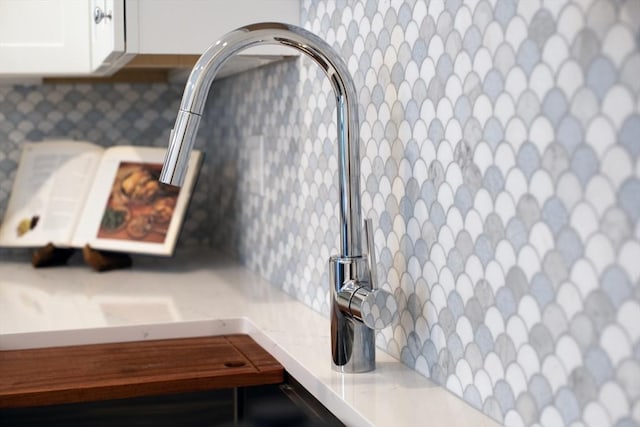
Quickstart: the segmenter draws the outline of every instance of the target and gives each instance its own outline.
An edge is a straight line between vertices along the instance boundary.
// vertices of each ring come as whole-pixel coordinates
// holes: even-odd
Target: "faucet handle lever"
[[[364,219],[364,227],[367,250],[367,261],[369,269],[369,285],[370,289],[365,289],[364,285],[352,292],[349,307],[351,314],[371,329],[381,329],[394,322],[398,315],[398,311],[397,302],[393,294],[382,289],[378,288],[377,266],[373,233],[373,227],[371,218]]]
[[[369,282],[371,289],[378,289],[377,264],[375,251],[375,247],[373,233],[373,227],[371,218],[366,218],[364,221],[364,228],[366,241],[367,251],[367,255],[369,271]]]
[[[382,329],[394,322],[398,316],[398,308],[396,299],[390,292],[380,289],[369,290],[363,287],[355,289],[351,288],[345,290],[345,299],[348,299],[348,313],[371,329]]]

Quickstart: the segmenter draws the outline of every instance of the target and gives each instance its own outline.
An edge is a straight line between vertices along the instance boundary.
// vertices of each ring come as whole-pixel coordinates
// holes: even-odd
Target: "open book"
[[[184,215],[202,159],[202,153],[195,151],[191,157],[184,187],[179,188],[158,183],[158,178],[166,149],[162,148],[119,146],[104,148],[92,143],[75,141],[49,141],[38,143],[25,143],[6,212],[0,227],[0,246],[13,247],[38,247],[52,243],[58,247],[82,247],[87,244],[96,249],[134,253],[169,255],[173,253]]]

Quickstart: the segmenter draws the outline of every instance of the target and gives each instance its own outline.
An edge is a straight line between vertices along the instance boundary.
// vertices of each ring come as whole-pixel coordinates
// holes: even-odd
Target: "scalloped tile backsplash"
[[[366,214],[374,219],[380,281],[400,300],[400,322],[377,334],[378,344],[407,364],[505,425],[555,425],[627,426],[640,424],[640,100],[640,3],[633,1],[565,1],[553,2],[496,0],[492,1],[303,1],[303,24],[333,45],[343,55],[355,80],[361,108],[363,203]],[[230,244],[247,265],[319,311],[328,312],[326,259],[338,247],[335,124],[335,105],[330,85],[315,64],[302,58],[298,63],[284,63],[217,83],[209,102],[213,156],[226,177],[210,187],[224,202],[213,205],[215,245]],[[253,134],[267,134],[265,196],[253,195],[241,169],[249,165],[242,140]]]
[[[138,145],[166,147],[170,130],[173,125],[179,105],[183,87],[179,85],[153,84],[71,84],[47,85],[36,86],[0,86],[0,221],[4,214],[21,151],[21,143],[25,141],[40,141],[46,139],[70,139],[90,141],[104,146],[117,145]],[[200,185],[196,189],[191,202],[189,219],[185,221],[179,245],[209,244],[210,224],[206,219],[206,210],[208,195],[204,186]],[[209,166],[204,163],[201,173],[201,179],[206,180],[209,173]],[[198,143],[200,148],[206,145],[201,139]]]
[[[381,1],[302,1],[302,24],[334,46],[342,54],[355,80],[360,102],[363,204],[365,215],[373,217],[380,284],[395,294],[401,306],[398,324],[377,333],[378,346],[507,426],[640,426],[640,21],[640,2],[633,0],[517,1],[513,0]],[[338,248],[337,177],[335,106],[331,86],[315,64],[301,57],[214,82],[198,144],[208,155],[181,244],[209,244],[234,252],[246,265],[318,311],[328,313],[327,259]],[[4,207],[21,141],[56,134],[91,139],[108,145],[120,141],[164,145],[178,105],[181,87],[168,85],[60,86],[0,88],[0,212]],[[264,194],[256,194],[246,172],[250,164],[246,140],[251,135],[264,135]]]

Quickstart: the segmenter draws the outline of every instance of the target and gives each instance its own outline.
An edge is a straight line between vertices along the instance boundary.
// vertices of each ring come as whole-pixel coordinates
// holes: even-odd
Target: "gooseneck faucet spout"
[[[243,50],[257,45],[276,44],[288,46],[309,56],[321,67],[330,81],[335,94],[337,110],[337,136],[340,200],[340,231],[341,255],[330,258],[332,351],[334,368],[347,372],[362,372],[374,369],[374,336],[371,328],[372,322],[366,323],[367,312],[378,314],[379,309],[369,310],[372,304],[384,300],[372,287],[371,268],[362,248],[362,224],[360,192],[359,126],[355,87],[345,64],[333,49],[319,37],[301,28],[281,23],[260,23],[243,27],[228,33],[210,47],[200,58],[195,65],[186,84],[178,115],[170,137],[170,143],[159,181],[174,185],[182,184],[200,120],[212,82],[226,60]],[[373,253],[373,246],[369,241],[368,253]]]
[[[338,128],[338,144],[340,164],[341,240],[343,256],[361,255],[361,234],[360,183],[359,126],[355,88],[344,63],[324,41],[303,29],[280,23],[261,23],[240,28],[229,33],[212,45],[199,59],[192,70],[185,88],[161,178],[163,182],[180,185],[184,178],[186,167],[211,84],[226,60],[243,50],[253,46],[267,44],[279,44],[289,46],[308,55],[324,70],[332,85],[336,96]]]

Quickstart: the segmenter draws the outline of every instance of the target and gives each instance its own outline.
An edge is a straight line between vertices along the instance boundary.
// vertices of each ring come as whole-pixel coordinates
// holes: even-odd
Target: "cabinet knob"
[[[102,20],[106,19],[111,20],[112,18],[112,12],[110,11],[109,10],[106,14],[100,7],[96,7],[94,10],[93,17],[95,24],[99,24]]]

